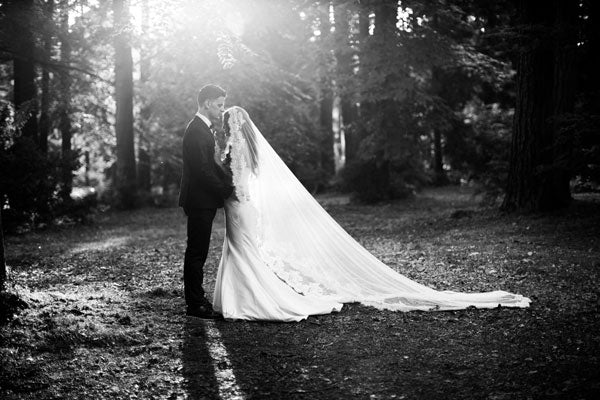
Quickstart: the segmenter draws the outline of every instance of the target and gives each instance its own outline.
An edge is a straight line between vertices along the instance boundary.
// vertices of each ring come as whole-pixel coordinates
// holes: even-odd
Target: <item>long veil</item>
[[[261,257],[277,276],[298,292],[306,295],[325,297],[343,303],[358,302],[381,309],[405,311],[416,310],[445,310],[462,309],[472,306],[480,308],[492,308],[500,305],[510,307],[527,307],[530,302],[528,298],[501,290],[482,293],[464,293],[449,291],[438,291],[418,283],[396,272],[377,259],[348,234],[319,204],[293,174],[273,149],[243,109],[234,107],[241,110],[253,133],[243,141],[247,147],[246,154],[252,153],[257,164],[247,180],[248,202],[256,210],[258,222],[254,233]]]

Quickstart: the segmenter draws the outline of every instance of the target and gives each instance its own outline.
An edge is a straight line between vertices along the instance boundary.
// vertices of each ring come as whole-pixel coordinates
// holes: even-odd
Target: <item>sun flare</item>
[[[239,37],[243,35],[245,30],[245,22],[242,14],[238,11],[230,10],[225,15],[225,25],[228,30],[234,35]]]

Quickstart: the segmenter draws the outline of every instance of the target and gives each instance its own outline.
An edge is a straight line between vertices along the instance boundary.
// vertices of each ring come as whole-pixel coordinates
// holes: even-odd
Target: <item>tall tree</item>
[[[433,148],[433,176],[434,174],[433,182],[437,185],[443,185],[447,183],[448,179],[444,170],[443,159],[442,130],[440,124],[432,124]],[[440,96],[441,87],[443,84],[440,79],[441,71],[439,66],[433,66],[432,68],[430,85],[432,94],[437,97]],[[441,112],[437,106],[433,111],[433,113]]]
[[[5,284],[7,280],[7,272],[5,254],[4,239],[2,221],[2,204],[0,204],[0,292],[5,289]]]
[[[581,3],[582,7],[582,15],[586,17],[580,21],[581,31],[581,58],[586,61],[581,63],[581,72],[578,76],[580,90],[578,94],[577,117],[577,123],[572,126],[578,138],[579,145],[576,149],[577,173],[583,182],[590,184],[600,183],[600,76],[600,60],[597,56],[600,52],[600,11],[600,3],[593,0],[586,0]]]
[[[355,53],[351,46],[352,33],[351,32],[351,25],[352,17],[356,15],[356,11],[352,4],[338,0],[334,2],[335,30],[335,53],[336,73],[335,77],[336,87],[336,94],[340,99],[339,105],[340,109],[340,134],[343,138],[344,145],[343,156],[347,162],[353,158],[356,147],[353,132],[353,124],[356,118],[356,103],[353,99],[353,92],[350,83],[353,77],[353,57]]]
[[[387,72],[379,82],[380,87],[376,88],[382,93],[373,106],[377,109],[377,135],[380,142],[385,144],[377,151],[382,160],[379,166],[381,187],[386,194],[391,193],[391,181],[393,173],[393,166],[392,159],[396,157],[394,150],[398,148],[401,132],[399,132],[399,105],[395,99],[396,93],[390,93],[387,89],[395,78],[395,73]],[[393,49],[397,46],[398,40],[397,17],[398,7],[397,3],[389,3],[382,1],[374,4],[375,22],[373,38],[375,44],[380,51],[393,53]]]
[[[443,146],[443,139],[444,133],[442,128],[445,124],[435,123],[431,123],[431,129],[433,156],[433,183],[437,185],[443,185],[447,183],[448,179],[444,170],[443,159],[444,161]],[[444,74],[441,66],[435,63],[431,67],[431,73],[429,81],[429,93],[433,100],[430,107],[431,116],[434,120],[438,120],[437,116],[444,112],[441,109],[447,107],[443,97],[444,82],[443,81]],[[449,13],[436,7],[432,10],[429,10],[431,14],[431,28],[436,32],[442,32],[446,35],[451,35],[454,27],[450,27],[440,21],[440,13],[447,16]]]
[[[61,188],[60,193],[63,200],[69,202],[72,189],[73,171],[73,161],[72,140],[73,132],[71,118],[71,101],[72,95],[71,90],[72,82],[71,71],[63,70],[60,74],[60,83],[59,128],[61,135],[61,156],[62,160],[61,169]],[[60,14],[60,56],[62,65],[69,65],[71,61],[71,42],[69,28],[69,12],[70,8],[69,0],[62,0]]]
[[[116,178],[116,186],[119,197],[118,201],[121,207],[126,208],[136,207],[137,197],[136,162],[135,158],[134,139],[133,96],[133,68],[132,53],[130,41],[130,28],[129,5],[128,0],[113,0],[113,5],[115,36],[114,46],[115,50],[115,83],[116,117],[115,127],[117,143]]]
[[[54,0],[46,0],[44,12],[45,29],[44,42],[44,49],[43,53],[44,63],[42,66],[41,91],[40,117],[39,120],[39,149],[45,154],[48,150],[48,136],[50,132],[50,73],[49,66],[51,59],[53,36],[53,26]]]
[[[325,2],[319,6],[320,35],[319,39],[322,45],[320,55],[319,69],[320,81],[319,87],[320,91],[319,97],[320,123],[322,138],[320,145],[321,151],[321,166],[327,175],[332,175],[335,169],[334,160],[334,154],[333,107],[334,95],[332,79],[332,66],[331,31],[331,24],[329,14],[330,6],[330,2]]]
[[[4,5],[5,12],[8,17],[7,22],[11,24],[12,32],[14,36],[11,44],[13,48],[12,52],[14,56],[13,60],[14,102],[16,109],[26,111],[25,115],[27,119],[21,130],[23,135],[30,138],[35,142],[37,138],[38,130],[37,115],[37,91],[35,81],[36,77],[34,60],[35,48],[35,40],[33,30],[35,14],[35,5],[34,0],[7,0]]]
[[[578,54],[577,48],[578,36],[577,22],[578,18],[578,8],[576,2],[565,0],[556,0],[554,32],[555,30],[553,85],[553,115],[551,120],[553,137],[553,174],[549,190],[556,194],[556,198],[550,203],[542,206],[546,208],[555,208],[567,205],[571,201],[570,188],[571,171],[573,162],[573,138],[570,132],[565,131],[563,122],[574,110],[577,88]]]
[[[575,58],[573,53],[577,43],[571,29],[577,14],[577,2],[566,0],[553,0],[551,3],[540,1],[521,1],[520,6],[521,24],[526,40],[520,53],[517,68],[517,96],[514,121],[507,190],[502,208],[507,210],[546,211],[557,209],[566,206],[570,200],[568,181],[569,175],[566,167],[568,154],[564,154],[564,149],[557,129],[561,114],[572,109],[574,100],[573,83],[575,70],[572,64]]]
[[[368,46],[370,23],[370,18],[371,10],[368,6],[369,2],[361,2],[358,8],[358,60],[358,71],[357,78],[359,82],[366,82],[369,72],[365,65],[368,52]],[[357,152],[361,142],[367,135],[367,130],[364,122],[369,119],[373,110],[371,100],[365,98],[359,94],[358,99],[359,105],[357,111],[357,116],[360,122],[354,130],[354,137],[350,139],[348,144],[350,153],[353,154]],[[347,161],[352,162],[353,156]]]
[[[142,103],[140,111],[140,128],[138,138],[138,185],[140,190],[149,195],[151,188],[151,168],[149,132],[150,126],[151,107],[147,96],[142,96],[141,101]],[[150,71],[150,47],[142,45],[141,51],[140,70],[140,83],[142,87],[148,82]],[[142,38],[149,36],[149,7],[148,0],[144,0],[141,4],[142,10]]]

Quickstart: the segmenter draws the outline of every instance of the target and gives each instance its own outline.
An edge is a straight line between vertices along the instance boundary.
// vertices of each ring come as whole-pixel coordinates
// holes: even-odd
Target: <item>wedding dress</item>
[[[222,160],[229,153],[237,201],[230,199],[225,202],[226,231],[213,299],[213,307],[227,319],[299,321],[310,315],[325,314],[341,310],[343,303],[357,302],[378,308],[399,311],[422,310],[455,310],[474,306],[479,308],[510,307],[527,307],[530,302],[528,298],[500,290],[486,293],[464,293],[449,291],[438,291],[415,282],[389,268],[366,250],[340,226],[334,220],[305,189],[272,148],[242,108],[234,106],[228,110],[229,139],[226,148],[222,152]]]

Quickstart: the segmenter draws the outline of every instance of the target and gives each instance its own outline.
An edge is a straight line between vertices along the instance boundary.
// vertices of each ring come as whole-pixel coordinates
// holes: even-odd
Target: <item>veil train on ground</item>
[[[423,310],[429,311],[462,309],[472,306],[479,308],[510,307],[527,307],[531,303],[528,298],[501,290],[481,293],[466,293],[450,291],[438,291],[418,283],[396,272],[372,255],[353,238],[330,216],[303,186],[276,153],[242,108],[235,107],[229,110],[240,110],[245,121],[252,129],[253,137],[242,139],[242,146],[246,146],[246,155],[250,148],[257,160],[256,172],[248,175],[244,180],[248,203],[256,212],[256,228],[252,235],[256,241],[260,257],[274,274],[299,293],[342,303],[358,302],[381,309],[400,311]]]

